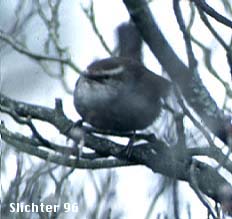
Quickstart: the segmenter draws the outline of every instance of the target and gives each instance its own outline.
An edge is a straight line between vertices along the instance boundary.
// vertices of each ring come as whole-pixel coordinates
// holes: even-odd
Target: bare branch
[[[232,28],[232,21],[223,16],[216,11],[205,2],[205,0],[191,0],[196,3],[195,4],[199,7],[209,15],[219,22],[231,28]]]
[[[228,46],[220,36],[214,29],[203,12],[200,8],[199,8],[198,7],[199,13],[203,21],[207,27],[213,35],[223,47],[226,50],[227,54],[227,58],[231,73],[232,76],[232,50],[230,46]]]
[[[131,17],[141,34],[144,40],[148,45],[153,53],[155,55],[162,66],[169,75],[173,81],[175,81],[179,85],[184,96],[189,105],[195,110],[211,131],[223,141],[226,143],[226,141],[220,133],[226,134],[225,125],[227,119],[224,115],[222,110],[218,108],[217,104],[212,98],[207,90],[202,83],[202,82],[197,71],[191,72],[189,70],[185,65],[178,57],[165,38],[161,32],[157,24],[153,18],[152,14],[145,1],[146,0],[137,0],[136,2],[132,0],[123,0]]]
[[[81,72],[81,70],[72,62],[70,58],[61,58],[49,56],[44,55],[35,53],[30,51],[24,47],[18,42],[16,42],[13,38],[2,31],[0,29],[0,39],[1,39],[10,45],[17,51],[22,54],[26,55],[31,58],[39,61],[41,60],[48,61],[52,61],[65,64],[67,65],[78,73],[79,72]]]
[[[4,141],[29,154],[32,154],[41,158],[61,165],[79,168],[86,168],[91,169],[130,165],[141,164],[145,165],[150,168],[155,172],[158,172],[167,176],[176,178],[181,180],[190,181],[189,168],[189,157],[178,159],[174,156],[175,152],[168,147],[165,143],[154,138],[153,138],[151,143],[140,144],[133,148],[130,158],[129,159],[124,146],[103,138],[91,135],[87,133],[85,135],[85,146],[90,148],[100,154],[107,156],[111,155],[119,159],[112,159],[80,160],[79,161],[75,158],[50,153],[47,151],[35,147],[28,142],[22,141],[22,135],[12,133],[8,130],[7,130],[2,123],[0,130]],[[40,120],[49,122],[60,130],[61,132],[77,141],[78,140],[69,128],[73,123],[63,114],[61,101],[56,100],[56,108],[54,109],[28,104],[11,100],[3,95],[0,96],[1,107],[12,107],[18,116],[35,118]],[[196,160],[200,172],[198,178],[198,185],[202,192],[216,200],[218,200],[218,187],[221,185],[227,185],[230,187],[227,181],[219,175],[219,173],[209,166]],[[184,163],[182,159],[186,159]]]
[[[217,219],[217,217],[214,210],[213,210],[208,201],[203,195],[200,190],[198,186],[197,178],[195,172],[195,171],[199,171],[198,170],[196,167],[195,162],[194,160],[191,166],[190,171],[191,180],[190,184],[200,200],[203,204],[208,210],[210,214],[211,216],[212,214],[213,219]]]
[[[192,48],[191,42],[191,38],[189,32],[188,32],[184,22],[182,14],[179,3],[179,0],[173,0],[173,6],[177,21],[181,30],[182,31],[185,42],[188,58],[189,67],[191,71],[195,71],[194,70],[197,66],[197,61],[194,55]]]
[[[0,132],[3,140],[9,144],[13,146],[19,150],[28,154],[36,156],[44,160],[55,163],[61,165],[75,168],[86,169],[93,169],[110,168],[114,167],[127,166],[132,164],[128,161],[124,161],[116,159],[100,159],[92,160],[84,159],[78,160],[75,158],[70,157],[66,155],[60,155],[46,151],[29,143],[31,140],[28,138],[19,134],[15,134],[6,129],[4,125],[2,123],[0,126]]]
[[[103,47],[109,54],[111,57],[113,54],[113,53],[109,47],[108,46],[105,40],[104,39],[104,38],[98,29],[96,22],[95,17],[94,7],[93,0],[91,0],[90,7],[88,8],[84,8],[82,5],[82,9],[89,20],[95,33],[99,39]]]

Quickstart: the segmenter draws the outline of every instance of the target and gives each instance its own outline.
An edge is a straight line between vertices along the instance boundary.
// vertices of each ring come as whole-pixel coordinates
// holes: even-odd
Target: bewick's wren
[[[77,82],[74,93],[74,104],[76,109],[83,119],[94,127],[103,130],[122,132],[140,130],[145,128],[151,124],[159,115],[161,110],[161,98],[166,96],[170,87],[170,83],[165,79],[148,70],[143,64],[132,59],[119,57],[117,58],[109,58],[93,62],[93,63],[89,65],[86,71],[82,73]]]

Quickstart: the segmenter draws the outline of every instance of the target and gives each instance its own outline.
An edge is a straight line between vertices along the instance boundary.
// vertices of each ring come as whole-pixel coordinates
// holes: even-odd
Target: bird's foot
[[[77,121],[76,121],[73,126],[73,127],[77,127],[81,128],[83,125],[83,120],[81,119]]]
[[[130,159],[133,151],[133,147],[135,140],[136,135],[134,131],[133,134],[130,138],[126,147],[125,148],[125,152],[128,159]]]

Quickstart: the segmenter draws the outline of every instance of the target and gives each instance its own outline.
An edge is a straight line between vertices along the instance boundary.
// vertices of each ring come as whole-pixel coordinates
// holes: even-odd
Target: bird
[[[85,71],[81,72],[74,89],[74,105],[77,111],[85,122],[89,123],[93,127],[99,130],[115,132],[133,132],[137,130],[143,130],[153,123],[159,116],[161,111],[162,105],[161,99],[167,97],[171,86],[171,83],[166,79],[157,75],[144,66],[143,64],[135,59],[126,57],[109,57],[92,62]]]

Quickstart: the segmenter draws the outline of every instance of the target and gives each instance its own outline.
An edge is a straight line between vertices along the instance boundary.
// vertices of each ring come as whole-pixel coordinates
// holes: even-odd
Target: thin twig
[[[206,15],[205,15],[201,9],[201,8],[198,7],[198,10],[201,18],[207,27],[213,35],[218,41],[226,51],[227,55],[227,58],[230,69],[231,75],[232,77],[232,51],[231,47],[227,45],[218,33],[217,33],[208,20]]]
[[[157,191],[152,200],[150,204],[146,214],[145,219],[147,219],[151,218],[152,213],[154,209],[155,205],[157,202],[159,198],[164,192],[167,187],[168,183],[168,182],[167,178],[164,178],[162,183],[159,184],[161,184],[158,191]]]
[[[214,68],[211,61],[212,54],[212,50],[208,48],[202,43],[194,37],[192,36],[191,35],[192,40],[197,46],[201,48],[203,53],[205,66],[206,66],[209,72],[223,85],[226,91],[226,93],[231,99],[232,97],[232,92],[231,88],[230,83],[227,82],[222,79]]]
[[[197,6],[199,7],[210,16],[212,17],[219,22],[231,28],[232,28],[232,21],[228,19],[220,14],[206,3],[205,0],[191,0],[194,1]]]
[[[191,39],[190,35],[185,26],[182,14],[179,3],[179,0],[173,0],[173,6],[176,18],[180,28],[183,34],[183,35],[185,42],[188,58],[189,67],[191,71],[194,71],[197,65],[197,61],[194,55],[191,43]]]
[[[92,0],[89,7],[90,8],[84,8],[82,5],[82,9],[87,17],[91,23],[93,29],[95,33],[99,39],[102,45],[107,52],[108,52],[110,56],[113,56],[113,53],[107,44],[104,38],[98,29],[95,18],[94,5]]]
[[[26,153],[54,163],[65,166],[78,168],[83,169],[95,169],[108,168],[125,166],[132,165],[137,165],[135,164],[130,162],[117,159],[109,159],[105,158],[93,160],[82,159],[77,162],[75,158],[65,156],[52,153],[49,153],[49,152],[34,146],[29,143],[28,143],[31,139],[24,136],[10,132],[4,125],[5,124],[0,124],[0,132],[2,139],[6,142],[10,144],[19,150]],[[23,141],[21,141],[25,138],[27,139],[27,143]]]
[[[189,111],[185,105],[185,104],[181,96],[181,92],[180,92],[178,87],[176,85],[174,89],[175,90],[178,102],[182,108],[185,115],[187,115],[193,123],[203,134],[207,140],[208,142],[211,146],[215,146],[215,145],[207,130],[199,123]]]
[[[195,172],[197,171],[196,164],[194,160],[193,159],[192,164],[190,168],[190,184],[193,189],[195,192],[199,199],[202,203],[208,210],[208,212],[209,212],[211,216],[212,214],[213,219],[217,219],[217,217],[214,212],[214,211],[207,200],[203,195],[200,190],[198,186],[197,177]]]
[[[52,61],[65,64],[69,66],[71,68],[78,73],[82,71],[72,62],[70,58],[61,58],[49,56],[44,55],[35,53],[30,51],[21,45],[20,43],[13,39],[13,38],[2,31],[0,29],[0,39],[1,39],[13,47],[18,52],[28,56],[29,57],[40,61],[41,60],[48,61]]]

